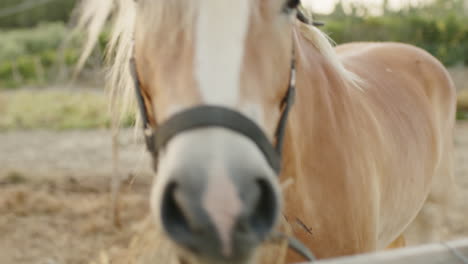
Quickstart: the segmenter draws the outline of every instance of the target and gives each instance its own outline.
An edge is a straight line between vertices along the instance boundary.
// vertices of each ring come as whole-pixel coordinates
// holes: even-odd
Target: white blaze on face
[[[198,82],[201,95],[205,103],[229,106],[233,106],[237,103],[239,95],[241,69],[243,62],[245,43],[249,23],[250,11],[250,7],[249,0],[200,0],[199,13],[196,26],[195,55],[195,77]]]

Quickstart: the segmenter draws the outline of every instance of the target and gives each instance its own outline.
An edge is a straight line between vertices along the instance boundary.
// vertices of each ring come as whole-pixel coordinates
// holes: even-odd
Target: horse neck
[[[297,50],[297,92],[296,101],[290,118],[283,157],[284,177],[291,177],[296,183],[289,192],[294,193],[308,194],[312,197],[297,197],[296,205],[303,204],[305,200],[313,200],[315,194],[309,193],[320,185],[327,187],[316,191],[321,192],[340,189],[341,195],[351,195],[352,179],[351,174],[360,172],[366,165],[362,165],[368,152],[361,153],[363,148],[367,148],[367,141],[371,142],[370,137],[364,141],[365,135],[360,135],[361,118],[366,114],[358,101],[362,98],[359,94],[359,90],[352,87],[330,61],[314,46],[312,42],[300,36],[296,42]],[[304,191],[300,188],[309,188]]]
[[[363,92],[354,86],[332,62],[317,49],[311,41],[300,35],[296,43],[297,51],[297,80],[296,103],[293,108],[285,141],[284,166],[288,173],[298,181],[316,181],[315,177],[326,175],[335,176],[333,184],[337,185],[337,180],[345,188],[349,187],[350,175],[368,170],[373,156],[369,157],[372,147],[378,142],[376,126],[371,120],[372,110],[368,105]],[[320,175],[314,177],[310,174]]]
[[[375,144],[373,136],[359,135],[363,131],[358,127],[363,124],[361,120],[365,114],[361,105],[359,91],[346,83],[336,68],[308,40],[300,39],[297,43],[297,69],[297,92],[296,101],[288,124],[283,155],[283,171],[281,177],[282,181],[292,180],[292,184],[288,184],[283,190],[285,206],[284,214],[292,226],[306,226],[307,228],[296,228],[294,234],[308,246],[323,254],[318,257],[325,257],[333,253],[334,246],[328,239],[327,231],[335,230],[345,237],[350,230],[343,227],[341,219],[354,219],[356,208],[360,200],[370,196],[367,192],[353,186],[365,180],[363,175],[368,175],[373,166],[371,152],[366,150],[370,144]],[[336,213],[341,217],[339,221],[331,221]],[[344,244],[338,246],[346,248],[354,246]],[[311,236],[309,229],[315,230]],[[376,189],[369,187],[369,192]],[[321,244],[320,240],[329,241]],[[360,224],[355,221],[351,224]]]
[[[342,149],[344,142],[341,142],[342,133],[346,133],[342,128],[348,123],[352,123],[353,115],[349,113],[354,110],[352,91],[342,77],[339,72],[315,46],[308,40],[301,36],[299,36],[296,43],[297,55],[297,92],[296,100],[289,124],[289,132],[285,141],[285,155],[288,160],[287,166],[301,167],[297,160],[300,155],[310,155],[315,153],[313,150],[317,148],[310,144],[325,144],[324,147],[329,150],[334,147]]]

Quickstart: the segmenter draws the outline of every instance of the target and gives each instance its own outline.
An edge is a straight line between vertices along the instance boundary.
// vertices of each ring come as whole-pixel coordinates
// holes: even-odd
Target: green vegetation
[[[41,0],[0,0],[0,10],[9,10],[16,9],[19,7],[30,6],[33,8],[28,8],[23,11],[19,10],[13,14],[0,16],[0,28],[18,28],[33,27],[45,22],[68,22],[71,16],[72,11],[75,5],[79,1],[75,0],[54,0],[44,3],[37,3]]]
[[[11,60],[16,59],[26,54],[31,55],[35,55],[52,50],[55,50],[59,48],[62,41],[65,37],[67,32],[63,24],[59,23],[53,23],[51,24],[42,24],[32,29],[22,29],[6,31],[0,31],[0,35],[2,40],[0,43],[0,61]]]
[[[49,84],[57,79],[60,73],[65,74],[69,73],[73,68],[78,59],[80,52],[80,42],[78,37],[72,39],[65,46],[64,44],[69,32],[63,23],[49,23],[47,24],[42,24],[30,29],[0,30],[0,89],[9,89],[27,85],[42,85]],[[90,61],[88,66],[91,68],[100,66]]]
[[[0,131],[37,129],[52,129],[56,130],[75,129],[108,128],[110,124],[107,99],[105,95],[102,91],[91,91],[55,90],[23,89],[13,92],[5,91],[0,93]],[[129,113],[123,123],[123,127],[130,127],[134,122],[133,115]]]
[[[428,51],[448,66],[459,64],[468,65],[468,17],[465,13],[464,5],[468,5],[465,0],[437,0],[433,3],[426,6],[414,8],[409,7],[398,11],[391,11],[387,6],[388,0],[380,10],[385,15],[377,16],[372,16],[369,7],[353,5],[346,12],[342,3],[337,4],[333,13],[322,17],[318,16],[319,19],[326,21],[326,25],[324,29],[337,44],[355,41],[396,41],[416,45]]]
[[[390,10],[385,3],[380,9],[381,16],[370,15],[369,7],[356,5],[347,7],[340,3],[336,4],[334,13],[324,16],[317,15],[318,20],[324,20],[327,25],[323,28],[337,44],[354,41],[396,41],[408,43],[424,48],[442,61],[447,66],[462,64],[468,65],[468,16],[464,12],[463,6],[467,0],[437,0],[432,4],[422,7],[402,9],[398,11]],[[70,19],[71,10],[78,0],[52,0],[47,3],[14,15],[0,18],[0,89],[5,89],[28,85],[40,86],[49,84],[60,78],[68,77],[80,53],[81,44],[80,37],[76,37],[64,47],[63,43],[70,31],[64,24]],[[96,70],[102,66],[101,55],[108,38],[107,31],[100,37],[100,44],[92,58],[85,69]],[[4,0],[0,5],[0,9],[14,6],[31,0]],[[59,21],[45,23],[43,21]]]
[[[36,86],[49,84],[60,77],[66,78],[76,62],[80,51],[78,38],[73,39],[67,46],[62,46],[70,31],[64,26],[71,18],[71,13],[78,0],[1,0],[0,5],[0,89],[9,89],[27,85],[32,85]]]
[[[0,132],[15,130],[50,129],[57,130],[110,128],[110,121],[106,96],[102,91],[64,90],[46,89],[48,90],[28,89],[22,89],[14,92],[8,91],[0,92]],[[468,119],[468,92],[462,92],[458,98],[459,110],[457,116],[458,120],[464,120]],[[124,119],[122,127],[131,127],[134,123],[134,113],[128,113]]]
[[[69,77],[78,58],[82,45],[80,36],[75,37],[64,45],[70,31],[66,25],[70,19],[71,10],[78,0],[52,0],[48,3],[14,15],[0,17],[0,131],[19,129],[81,129],[109,127],[108,105],[105,94],[101,92],[63,90],[20,90],[13,92],[7,90],[23,86],[47,86],[60,79]],[[447,66],[463,64],[468,65],[468,17],[462,7],[467,0],[436,0],[433,4],[416,8],[408,8],[398,11],[390,10],[385,3],[381,8],[381,16],[372,15],[368,7],[354,5],[349,8],[338,2],[332,15],[316,16],[318,20],[326,21],[326,25],[323,29],[337,44],[354,41],[398,41],[412,44],[424,48],[442,61]],[[95,71],[102,68],[102,52],[108,40],[108,31],[101,35],[99,46],[85,67],[85,71]],[[461,92],[458,103],[459,109],[457,116],[460,119],[468,119],[468,92]],[[0,10],[26,3],[40,0],[1,0]],[[133,115],[129,114],[122,125],[127,127],[134,123]]]
[[[458,104],[457,119],[462,120],[468,120],[468,90],[464,90],[460,92],[458,96]]]

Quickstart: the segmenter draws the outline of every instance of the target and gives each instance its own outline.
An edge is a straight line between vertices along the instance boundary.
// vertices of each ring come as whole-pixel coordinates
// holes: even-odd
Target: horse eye
[[[288,0],[285,7],[288,9],[294,9],[298,7],[300,3],[300,0]]]

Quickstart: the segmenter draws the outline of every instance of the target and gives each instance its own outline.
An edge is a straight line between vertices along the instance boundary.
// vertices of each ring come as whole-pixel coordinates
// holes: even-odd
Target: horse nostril
[[[260,195],[257,202],[253,206],[251,213],[248,219],[250,225],[254,232],[263,240],[271,230],[274,226],[277,212],[278,208],[278,201],[272,186],[268,181],[262,179],[255,181],[260,190]]]
[[[183,208],[179,205],[176,199],[176,192],[178,188],[177,183],[173,182],[168,185],[165,190],[162,201],[161,215],[162,219],[162,223],[165,229],[173,239],[177,240],[176,241],[187,245],[190,244],[190,237],[191,230],[187,219],[184,214]]]
[[[234,256],[242,258],[249,252],[249,248],[264,240],[274,226],[278,212],[278,199],[271,183],[266,180],[259,180],[245,179],[244,188],[237,186],[234,190],[235,195],[239,190],[239,197],[237,201],[243,204],[238,210],[230,210],[229,204],[231,200],[225,200],[223,195],[228,196],[225,191],[216,192],[210,203],[204,205],[202,197],[208,193],[193,188],[193,184],[184,182],[170,182],[164,190],[160,208],[162,224],[167,235],[179,245],[196,254],[200,253],[209,256],[227,258]]]

